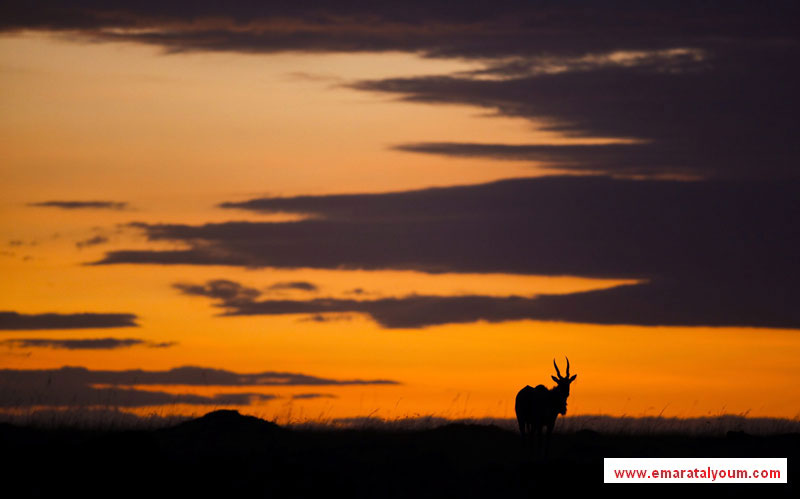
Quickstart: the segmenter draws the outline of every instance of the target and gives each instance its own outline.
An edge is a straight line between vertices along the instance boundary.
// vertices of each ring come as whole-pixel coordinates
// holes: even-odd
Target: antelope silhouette
[[[550,376],[558,384],[549,390],[543,385],[539,385],[534,388],[526,386],[518,392],[515,402],[515,410],[523,442],[529,441],[536,437],[537,447],[542,447],[542,428],[547,427],[543,449],[543,453],[546,457],[549,446],[550,438],[558,414],[565,415],[567,411],[567,401],[570,391],[570,384],[576,379],[577,375],[570,377],[568,357],[566,360],[566,376],[562,376],[554,358],[553,363],[557,376]]]

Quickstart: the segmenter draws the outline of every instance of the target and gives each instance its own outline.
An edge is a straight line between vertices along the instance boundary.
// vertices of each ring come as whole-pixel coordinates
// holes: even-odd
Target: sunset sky
[[[725,414],[800,418],[800,179],[797,135],[800,42],[795,2],[525,2],[361,1],[259,2],[78,0],[0,3],[0,412],[112,407],[138,414],[196,414],[224,406],[279,421],[374,416],[513,417],[513,398],[524,385],[552,384],[553,358],[576,374],[567,414],[692,417]]]

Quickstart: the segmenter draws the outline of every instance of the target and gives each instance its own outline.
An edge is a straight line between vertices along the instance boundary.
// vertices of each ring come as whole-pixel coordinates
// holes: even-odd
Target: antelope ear
[[[554,376],[552,376],[550,377],[554,380],[553,381],[557,382],[560,380]]]
[[[572,382],[576,379],[577,375],[578,374],[574,375],[571,377],[570,377],[569,381]]]

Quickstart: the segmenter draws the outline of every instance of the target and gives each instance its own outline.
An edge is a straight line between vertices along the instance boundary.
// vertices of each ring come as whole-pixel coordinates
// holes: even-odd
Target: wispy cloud
[[[51,200],[42,202],[30,203],[29,206],[38,207],[45,207],[58,208],[66,210],[97,209],[118,210],[124,210],[128,208],[128,202],[106,201],[95,200],[87,201],[75,201]]]
[[[76,242],[76,246],[80,249],[87,247],[95,246],[107,243],[110,240],[106,237],[98,235],[88,239]]]
[[[290,397],[293,399],[309,399],[330,398],[338,398],[336,395],[324,393],[302,393],[300,394],[294,394]]]

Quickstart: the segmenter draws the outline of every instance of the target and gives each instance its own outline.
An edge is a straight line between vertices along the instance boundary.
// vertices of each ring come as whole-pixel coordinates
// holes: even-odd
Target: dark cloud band
[[[383,79],[352,84],[353,89],[396,95],[408,101],[435,104],[462,104],[487,109],[500,115],[529,119],[538,127],[577,138],[625,139],[634,143],[590,145],[443,143],[434,142],[398,145],[399,150],[453,156],[537,161],[555,169],[629,176],[665,176],[703,178],[799,178],[800,146],[791,138],[793,123],[800,110],[795,90],[800,84],[800,71],[781,62],[800,56],[800,45],[796,40],[790,43],[757,47],[746,43],[704,48],[702,57],[687,60],[673,67],[660,60],[641,59],[630,65],[602,65],[539,73],[536,69],[554,63],[528,59],[529,70],[509,75],[502,68],[486,70],[493,78],[464,75]]]
[[[158,45],[175,52],[188,50],[258,52],[300,51],[323,52],[403,51],[462,57],[496,57],[535,52],[571,54],[626,49],[646,50],[683,40],[776,39],[796,35],[797,5],[789,0],[761,2],[757,4],[716,1],[678,3],[666,1],[562,2],[501,0],[455,4],[446,0],[356,1],[313,0],[296,3],[245,1],[226,3],[202,1],[174,1],[167,5],[150,1],[117,0],[113,1],[76,0],[67,4],[54,0],[41,2],[7,1],[0,8],[0,30],[9,31],[31,29],[72,32],[98,40],[124,40]]]
[[[800,242],[793,214],[800,211],[796,181],[640,181],[593,177],[547,177],[501,181],[489,184],[378,194],[268,198],[224,205],[264,212],[280,211],[313,214],[312,219],[282,223],[243,222],[200,225],[138,225],[151,240],[180,242],[190,249],[169,252],[143,251],[110,252],[101,263],[210,264],[297,268],[410,269],[431,272],[499,272],[519,274],[570,275],[644,280],[638,286],[553,298],[508,307],[515,311],[494,315],[503,302],[487,299],[482,317],[469,310],[456,317],[434,319],[432,312],[417,320],[412,313],[403,326],[386,315],[411,303],[367,302],[353,300],[265,301],[258,313],[366,312],[387,327],[413,327],[447,322],[523,318],[614,324],[800,327],[800,319],[791,304],[800,298],[795,284],[800,277],[800,266],[795,256]],[[226,280],[203,285],[179,284],[182,292],[216,298],[234,313],[252,313],[261,293]],[[457,304],[428,296],[418,306]]]
[[[530,320],[651,326],[745,326],[787,328],[800,328],[800,312],[779,302],[746,303],[740,292],[699,282],[674,281],[666,280],[565,295],[513,296],[502,297],[477,295],[459,296],[436,296],[414,295],[398,298],[387,298],[372,300],[356,300],[329,298],[321,298],[310,300],[258,300],[253,297],[245,300],[221,300],[218,304],[227,316],[305,314],[313,318],[325,316],[319,314],[361,313],[369,316],[383,328],[420,328],[447,324],[470,323],[481,321],[493,323],[518,320]],[[207,297],[215,298],[211,293],[205,293]]]
[[[0,330],[32,330],[65,329],[109,328],[126,327],[137,327],[138,325],[135,321],[138,317],[133,314],[121,314],[115,313],[111,314],[95,313],[61,314],[56,313],[34,314],[22,314],[11,311],[0,311]]]
[[[171,52],[193,51],[280,52],[373,52],[396,51],[480,61],[483,69],[452,75],[386,79],[351,83],[350,88],[398,95],[409,101],[444,104],[464,104],[490,109],[499,114],[527,118],[548,129],[575,136],[623,138],[643,141],[646,145],[594,148],[578,147],[513,149],[481,149],[494,157],[524,156],[552,162],[554,167],[622,175],[676,175],[706,177],[796,177],[800,151],[794,138],[800,70],[785,61],[800,59],[797,30],[800,8],[792,1],[752,2],[577,2],[502,1],[453,5],[447,1],[355,2],[314,1],[299,7],[238,1],[235,6],[212,2],[174,2],[168,8],[149,1],[79,2],[5,2],[0,9],[0,30],[68,30],[71,35],[99,41],[129,41],[160,46]],[[38,205],[76,208],[105,203],[116,208],[121,203],[53,201]],[[477,154],[481,144],[448,147],[448,154]],[[442,147],[411,145],[418,151]]]
[[[448,1],[356,2],[312,1],[297,6],[242,2],[231,5],[213,2],[171,2],[169,8],[152,2],[82,0],[77,2],[5,2],[0,9],[0,31],[31,30],[69,31],[72,37],[153,44],[170,51],[232,51],[248,53],[304,52],[375,52],[394,51],[478,61],[485,67],[447,76],[426,76],[355,82],[349,88],[398,95],[409,101],[443,104],[465,104],[489,109],[499,114],[526,118],[548,129],[574,136],[640,140],[638,146],[597,148],[575,147],[518,150],[507,144],[485,152],[495,157],[524,156],[551,162],[554,168],[619,175],[747,178],[777,176],[796,178],[800,151],[794,138],[800,76],[797,66],[785,63],[800,57],[797,21],[800,17],[798,3],[787,0],[751,3],[720,1],[700,2],[634,1],[592,2],[496,1],[454,5]],[[448,154],[477,154],[480,143],[450,148]],[[54,201],[48,206],[79,207],[75,202]]]
[[[730,272],[732,277],[745,268],[749,279],[758,270],[775,276],[798,271],[794,251],[798,242],[792,213],[797,212],[796,182],[695,182],[618,180],[602,177],[549,177],[501,181],[488,184],[377,194],[258,199],[242,203],[224,204],[263,212],[284,211],[315,214],[315,219],[284,223],[232,222],[196,226],[136,224],[153,241],[170,241],[186,245],[189,249],[165,251],[112,251],[96,264],[126,263],[224,265],[297,268],[411,269],[432,272],[498,272],[527,274],[646,278],[662,275],[700,276]]]
[[[101,338],[79,339],[52,339],[30,338],[19,338],[0,341],[0,345],[5,345],[14,348],[45,348],[75,350],[108,350],[132,347],[137,346],[145,346],[151,348],[168,348],[177,344],[174,342],[152,342],[141,339],[133,338]]]

